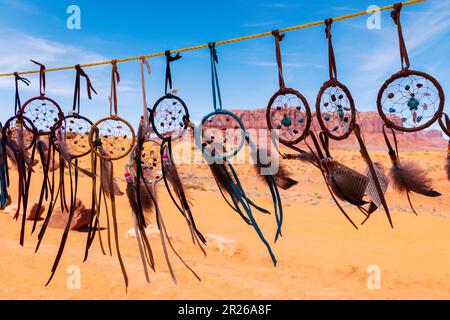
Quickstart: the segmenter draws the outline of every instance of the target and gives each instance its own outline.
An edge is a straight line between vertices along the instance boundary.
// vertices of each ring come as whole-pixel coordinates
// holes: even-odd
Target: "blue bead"
[[[396,109],[391,107],[389,110],[390,113],[395,113],[396,111]]]
[[[291,119],[289,118],[284,118],[281,120],[281,124],[286,127],[288,127],[292,125]]]
[[[412,110],[418,110],[418,107],[420,103],[418,100],[413,97],[408,101],[408,106],[412,112]]]

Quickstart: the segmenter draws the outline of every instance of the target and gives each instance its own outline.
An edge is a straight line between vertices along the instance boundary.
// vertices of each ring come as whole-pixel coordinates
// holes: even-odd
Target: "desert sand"
[[[450,186],[443,169],[446,150],[429,152],[405,152],[401,154],[403,160],[414,160],[430,171],[436,189],[443,194],[440,198],[412,197],[420,216],[414,215],[409,208],[405,196],[397,194],[390,188],[387,194],[395,228],[391,229],[383,211],[378,210],[367,223],[355,230],[333,204],[319,173],[314,167],[297,161],[285,161],[293,177],[300,182],[288,191],[282,191],[285,216],[282,239],[273,244],[276,226],[274,217],[256,213],[257,220],[271,243],[279,262],[275,268],[253,229],[225,204],[206,165],[180,165],[179,169],[192,202],[193,212],[200,230],[205,234],[217,235],[233,241],[231,248],[220,249],[217,244],[211,243],[206,247],[207,258],[192,244],[186,223],[167,197],[163,184],[159,185],[160,204],[168,229],[179,252],[201,277],[200,283],[171,255],[178,285],[173,284],[163,257],[159,237],[150,237],[156,260],[156,272],[150,272],[150,284],[145,281],[136,240],[126,234],[133,227],[128,199],[124,196],[117,198],[118,218],[121,250],[130,280],[129,288],[126,293],[116,255],[103,255],[96,239],[86,263],[82,261],[87,232],[71,231],[61,263],[52,282],[45,287],[62,233],[62,229],[48,229],[39,252],[34,253],[37,234],[30,235],[31,223],[27,224],[25,246],[19,246],[20,222],[14,220],[8,210],[0,212],[0,299],[7,299],[433,299],[450,299]],[[249,165],[236,165],[248,194],[259,204],[271,209],[268,191],[257,178]],[[345,164],[363,172],[364,166],[359,154],[353,151],[335,151],[335,156]],[[381,278],[380,288],[370,290],[367,285],[368,269],[374,265],[379,267]],[[88,207],[90,203],[90,181],[82,176],[78,195]],[[74,289],[67,285],[72,265],[80,268],[80,289]],[[114,165],[123,190],[126,186],[123,177],[125,159]],[[385,151],[372,152],[374,160],[389,166],[389,161]],[[40,177],[38,172],[33,180],[30,202],[36,201]],[[11,169],[13,206],[16,200],[17,172]],[[356,222],[361,222],[364,216],[357,210],[346,206]],[[101,233],[106,239],[106,229]],[[80,164],[87,166],[87,159]]]

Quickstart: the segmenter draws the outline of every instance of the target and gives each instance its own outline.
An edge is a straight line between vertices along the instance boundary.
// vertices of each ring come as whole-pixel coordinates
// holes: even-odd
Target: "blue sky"
[[[50,1],[0,0],[0,73],[36,68],[27,60],[32,58],[52,67],[151,53],[256,33],[364,10],[370,5],[376,4],[381,6],[391,4],[392,0],[269,1],[156,1]],[[333,27],[334,42],[340,80],[349,86],[360,111],[375,111],[375,100],[378,89],[386,78],[400,68],[396,30],[388,12],[383,12],[380,30],[369,30],[366,26],[366,16],[335,23]],[[278,87],[273,37],[257,39],[218,47],[219,57],[219,75],[225,108],[265,108],[268,100]],[[450,1],[431,0],[427,2],[404,8],[402,22],[413,68],[433,74],[442,84],[445,90],[450,88],[449,66],[450,38]],[[328,78],[326,41],[323,26],[286,33],[282,46],[286,85],[300,89],[313,107],[319,87]],[[181,60],[174,63],[172,69],[174,84],[182,98],[187,102],[193,118],[197,120],[212,109],[208,49],[184,53]],[[122,81],[119,87],[119,114],[135,123],[139,119],[142,103],[138,62],[119,64]],[[109,66],[86,69],[99,93],[92,101],[83,100],[82,112],[94,120],[108,114],[108,101],[110,74]],[[73,92],[74,70],[51,73],[47,74],[47,94],[60,102],[65,111],[70,110]],[[147,97],[150,105],[163,94],[165,61],[162,57],[149,60],[153,73],[147,80]],[[0,78],[0,121],[4,121],[14,112],[14,78]],[[66,26],[66,9],[71,3],[81,7],[81,30],[69,30]],[[32,86],[22,90],[22,101],[38,94],[38,77],[30,74]]]

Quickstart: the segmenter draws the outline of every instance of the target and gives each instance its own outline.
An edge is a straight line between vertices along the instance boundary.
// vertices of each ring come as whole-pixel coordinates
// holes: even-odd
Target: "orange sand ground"
[[[274,247],[279,264],[275,269],[252,228],[244,224],[240,217],[225,205],[207,168],[203,165],[191,166],[181,165],[180,170],[193,203],[193,210],[199,229],[205,233],[217,234],[237,241],[238,252],[232,255],[222,253],[214,246],[207,248],[207,258],[191,243],[185,221],[169,202],[161,183],[160,200],[168,228],[180,253],[202,278],[200,283],[179,263],[172,258],[179,285],[173,285],[164,261],[159,238],[152,237],[151,242],[156,256],[157,272],[151,274],[151,284],[145,282],[137,246],[134,238],[126,238],[125,233],[133,227],[127,197],[118,198],[118,208],[121,248],[130,280],[129,290],[126,294],[116,256],[103,256],[96,240],[88,261],[83,264],[82,257],[86,232],[71,232],[60,266],[51,284],[45,287],[62,232],[58,229],[48,229],[39,253],[33,254],[37,235],[29,236],[31,224],[27,224],[27,239],[23,248],[18,245],[20,223],[13,220],[11,214],[0,214],[0,298],[5,299],[417,299],[450,299],[450,183],[444,175],[443,167],[445,151],[439,152],[402,153],[403,159],[413,159],[432,172],[435,188],[444,194],[437,199],[413,197],[421,216],[415,216],[409,209],[405,198],[389,190],[388,200],[393,212],[395,229],[390,228],[383,212],[379,211],[358,231],[351,226],[332,203],[319,174],[313,167],[294,161],[286,162],[299,184],[283,194],[285,212],[284,236]],[[237,166],[248,192],[259,203],[270,209],[267,190],[258,181],[248,166]],[[71,264],[81,267],[81,288],[77,290],[66,289],[67,269]],[[381,290],[367,289],[367,267],[375,264],[381,269]],[[364,165],[356,152],[338,151],[335,158],[362,171]],[[275,228],[275,217],[257,214],[257,218],[269,239],[273,239]],[[79,193],[85,204],[89,206],[90,182],[82,177]],[[124,189],[123,160],[114,167]],[[375,152],[374,159],[389,165],[385,152]],[[33,196],[37,196],[39,180],[36,176],[32,189]],[[362,221],[362,215],[356,210],[350,209],[355,220]],[[88,159],[81,162],[87,167]],[[16,195],[14,182],[12,194]],[[17,174],[13,171],[13,182]],[[101,233],[106,237],[106,229]]]

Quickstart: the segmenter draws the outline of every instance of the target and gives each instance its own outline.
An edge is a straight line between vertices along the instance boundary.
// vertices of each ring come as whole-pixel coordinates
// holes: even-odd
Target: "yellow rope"
[[[216,45],[222,45],[252,39],[273,35],[271,31],[262,33],[220,41],[215,42]],[[165,55],[165,51],[156,53],[119,59],[116,59],[117,63],[139,60],[143,58],[151,58]],[[280,32],[287,32],[306,28],[323,24],[325,20],[318,21],[309,23],[285,28],[279,29]],[[374,11],[362,11],[334,18],[332,19],[335,21],[339,21],[369,14],[370,14]],[[197,50],[208,47],[208,44],[194,46],[170,51],[174,53]],[[84,68],[103,65],[111,64],[111,60],[107,61],[84,64],[80,66]],[[67,70],[75,68],[75,66],[64,66],[66,67],[50,68],[46,69],[46,72],[48,72]],[[401,3],[405,6],[427,1],[428,0],[412,0]],[[389,5],[380,8],[376,11],[385,11],[393,8],[395,5]],[[33,70],[31,71],[26,71],[20,72],[17,74],[28,74],[39,73],[39,70]],[[0,75],[0,77],[13,76],[15,73],[5,73]]]

